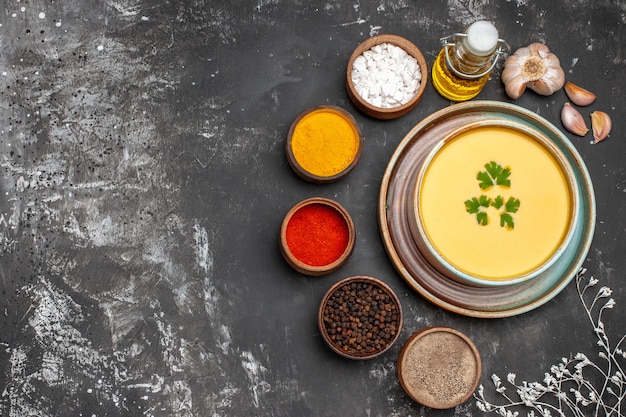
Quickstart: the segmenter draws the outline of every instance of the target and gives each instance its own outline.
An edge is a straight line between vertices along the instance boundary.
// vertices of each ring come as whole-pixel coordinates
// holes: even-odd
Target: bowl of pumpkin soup
[[[579,198],[574,177],[563,153],[543,135],[516,123],[487,123],[483,122],[466,124],[448,133],[427,155],[417,172],[407,209],[411,233],[421,253],[433,267],[448,278],[470,286],[485,287],[511,285],[523,282],[542,274],[558,260],[571,239],[580,209]]]

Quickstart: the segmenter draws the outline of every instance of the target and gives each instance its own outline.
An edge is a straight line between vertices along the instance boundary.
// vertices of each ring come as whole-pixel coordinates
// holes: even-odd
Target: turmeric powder
[[[291,147],[295,160],[302,168],[311,174],[321,177],[331,177],[340,173],[349,167],[357,155],[360,143],[359,133],[356,126],[344,115],[337,109],[322,106],[302,116],[293,130],[291,141]]]

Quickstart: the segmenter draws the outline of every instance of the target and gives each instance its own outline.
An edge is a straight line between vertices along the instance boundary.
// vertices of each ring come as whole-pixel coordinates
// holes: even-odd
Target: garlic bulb
[[[533,43],[528,46],[520,48],[512,55],[507,58],[504,64],[504,69],[501,76],[507,95],[513,99],[519,98],[527,87],[542,95],[550,95],[563,87],[565,80],[565,75],[557,56],[550,52],[549,48],[545,44],[539,43]]]

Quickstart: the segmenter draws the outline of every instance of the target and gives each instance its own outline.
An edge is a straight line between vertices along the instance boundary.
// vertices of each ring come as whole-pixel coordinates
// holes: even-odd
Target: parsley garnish
[[[510,214],[506,213],[501,213],[500,216],[500,225],[501,227],[505,227],[508,229],[513,229],[514,227],[514,220],[512,216]]]
[[[505,212],[500,213],[500,226],[505,227],[510,230],[514,228],[514,220],[510,213],[515,213],[519,210],[520,203],[519,199],[513,198],[515,197],[510,197],[507,201],[505,207]]]
[[[498,195],[494,200],[492,204],[493,207],[499,210],[501,208],[504,203],[504,199],[502,196]]]
[[[464,202],[466,210],[469,214],[475,214],[478,225],[485,226],[489,224],[489,219],[487,211],[490,206],[499,211],[500,221],[500,226],[510,230],[514,229],[515,224],[512,214],[518,211],[521,203],[520,200],[514,197],[510,197],[505,201],[504,197],[500,195],[492,199],[486,195],[482,195],[479,197],[473,197]],[[480,171],[476,178],[479,182],[479,186],[483,192],[495,186],[503,188],[508,188],[512,185],[510,180],[511,170],[509,167],[504,167],[492,161],[484,165],[486,171]]]
[[[486,171],[481,171],[477,174],[477,178],[480,182],[479,185],[482,190],[486,190],[496,185],[507,188],[510,187],[511,183],[509,177],[511,174],[511,169],[508,167],[503,167],[492,160],[490,163],[484,165]]]
[[[492,203],[491,199],[487,196],[483,195],[479,197],[481,198],[474,197],[470,200],[465,201],[466,211],[471,214],[476,214],[477,222],[481,225],[488,225],[488,215],[484,210],[488,208]]]
[[[511,197],[507,200],[506,207],[505,205],[507,213],[515,213],[517,212],[519,208],[521,203],[520,200],[513,197]]]

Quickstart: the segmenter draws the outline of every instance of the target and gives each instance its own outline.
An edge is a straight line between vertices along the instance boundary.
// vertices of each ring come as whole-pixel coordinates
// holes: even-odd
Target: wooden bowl
[[[400,383],[407,394],[415,401],[430,408],[441,409],[453,408],[467,401],[478,387],[482,371],[482,364],[479,352],[469,338],[457,330],[445,327],[429,327],[414,333],[403,346],[398,359],[397,370]]]
[[[318,317],[318,324],[322,337],[331,349],[338,354],[349,359],[361,360],[370,359],[380,355],[389,350],[399,337],[403,321],[403,315],[399,299],[390,287],[380,280],[372,277],[364,276],[353,276],[342,280],[331,286],[324,296],[320,305]]]
[[[425,59],[421,51],[410,41],[400,36],[389,34],[381,34],[367,39],[357,46],[350,57],[348,62],[346,74],[346,83],[348,95],[355,106],[361,111],[367,115],[379,119],[392,119],[400,117],[411,111],[420,101],[424,93],[427,84],[428,76],[428,67]],[[411,100],[401,105],[395,107],[385,108],[376,106],[370,103],[360,96],[353,81],[352,74],[353,66],[355,59],[373,47],[385,43],[391,44],[401,48],[411,56],[416,59],[420,69],[421,75],[420,87]]]
[[[321,276],[335,271],[345,264],[353,251],[356,236],[354,224],[347,210],[335,200],[319,197],[312,197],[296,204],[286,214],[282,222],[280,233],[280,244],[281,252],[287,263],[300,273],[311,276]],[[317,223],[317,219],[312,213],[313,208],[319,213],[323,213],[327,221]],[[306,248],[301,248],[298,243],[306,244]]]
[[[351,114],[342,108],[330,105],[320,105],[306,110],[296,117],[290,127],[286,143],[286,156],[291,167],[298,176],[310,182],[322,184],[335,182],[344,177],[354,168],[359,161],[362,149],[362,134],[357,122]],[[331,123],[324,123],[330,119],[334,126],[339,128],[340,136],[331,127]],[[303,129],[303,135],[297,137],[293,136],[299,129]],[[304,129],[311,130],[304,136]],[[312,152],[306,152],[306,147],[310,148]],[[344,159],[338,158],[341,153]]]

